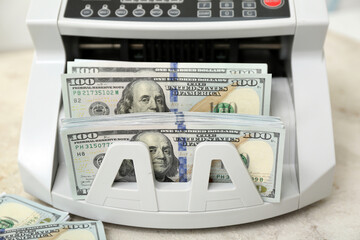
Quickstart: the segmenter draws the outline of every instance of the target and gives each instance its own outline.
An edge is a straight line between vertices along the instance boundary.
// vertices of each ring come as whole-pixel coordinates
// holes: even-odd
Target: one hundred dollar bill
[[[181,73],[202,73],[225,74],[237,75],[246,74],[266,74],[268,70],[267,64],[257,64],[235,63],[187,63],[165,62],[137,62],[115,61],[82,60],[78,60],[74,62],[68,62],[67,67],[67,73],[77,73],[82,74],[93,73],[116,72],[148,72],[159,73],[164,72]]]
[[[105,115],[114,115],[127,113],[144,112],[176,112],[180,111],[228,113],[236,113],[256,115],[269,115],[270,107],[271,83],[271,74],[253,75],[241,75],[237,77],[229,77],[228,75],[200,74],[179,73],[177,77],[173,77],[168,73],[154,73],[148,74],[126,73],[116,74],[66,74],[62,75],[62,85],[65,116],[69,118],[75,118]]]
[[[99,221],[86,221],[82,222],[68,222],[37,225],[19,228],[5,230],[4,233],[0,234],[0,240],[17,240],[21,239],[32,240],[106,240],[106,236],[104,230],[103,224]]]
[[[15,228],[24,226],[29,225],[42,224],[59,222],[64,221],[69,217],[67,212],[60,211],[55,209],[44,206],[21,197],[12,195],[1,194],[0,197],[0,229],[4,229]]]
[[[263,122],[256,123],[256,117],[242,125],[238,117],[234,121],[218,119],[212,115],[208,121],[189,121],[183,118],[172,123],[166,115],[162,118],[156,115],[155,120],[151,123],[137,117],[123,121],[119,116],[104,120],[98,119],[82,123],[74,120],[70,120],[62,126],[61,135],[65,156],[66,163],[72,187],[72,194],[75,199],[85,199],[108,148],[114,141],[141,141],[148,145],[152,160],[156,180],[162,182],[187,182],[191,180],[194,152],[196,146],[202,142],[232,142],[239,152],[240,157],[244,163],[264,200],[270,202],[276,202],[280,200],[284,139],[285,131],[280,123],[277,128],[275,123],[268,126]],[[214,162],[210,175],[210,182],[232,182],[221,162]],[[125,159],[116,177],[116,181],[136,181],[132,162]]]

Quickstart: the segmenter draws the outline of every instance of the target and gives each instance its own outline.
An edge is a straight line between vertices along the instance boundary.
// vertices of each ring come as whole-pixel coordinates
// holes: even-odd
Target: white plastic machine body
[[[19,151],[19,165],[24,187],[27,192],[56,207],[84,217],[119,224],[155,228],[199,228],[225,226],[250,222],[273,217],[299,209],[326,197],[331,193],[335,160],[330,104],[326,71],[323,53],[323,47],[328,22],[325,1],[299,0],[282,0],[276,1],[258,0],[228,1],[220,0],[201,0],[161,1],[150,4],[130,1],[116,1],[32,0],[28,16],[28,24],[36,50],[33,63],[23,121]],[[129,57],[130,48],[136,49],[136,40],[145,49],[148,42],[161,40],[170,42],[174,40],[188,41],[185,49],[192,44],[201,49],[197,42],[210,43],[225,40],[235,40],[235,47],[243,48],[244,52],[230,61],[252,61],[245,51],[254,48],[253,40],[259,45],[258,50],[265,49],[269,52],[276,51],[275,62],[266,55],[257,58],[256,62],[267,62],[274,71],[272,92],[271,115],[281,117],[287,128],[281,198],[280,203],[264,203],[257,192],[248,174],[231,145],[222,143],[202,143],[196,149],[194,165],[193,180],[186,184],[157,183],[149,172],[152,168],[147,147],[140,143],[113,144],[109,149],[86,200],[76,201],[72,199],[61,145],[58,138],[59,122],[62,116],[60,75],[65,72],[66,60],[72,60],[76,57],[106,58],[105,50],[91,50],[93,45],[102,41],[117,49],[121,60],[137,60]],[[120,163],[111,156],[134,159],[138,182],[112,186],[113,175]],[[212,159],[222,159],[232,179],[234,184],[208,184],[209,164]],[[163,18],[152,17],[146,12],[155,7],[163,8]],[[227,2],[235,3],[222,14],[235,16],[221,19],[222,4]],[[122,10],[117,14],[125,14],[127,9],[127,17],[117,17],[114,13],[121,5]],[[87,48],[92,51],[90,55],[78,53]],[[146,11],[144,18],[132,16]],[[267,43],[267,39],[278,39],[275,44]],[[208,8],[210,3],[210,12],[197,9],[203,7]],[[170,55],[166,61],[177,61]],[[142,60],[155,61],[151,56]],[[84,39],[92,44],[80,44]],[[113,44],[116,38],[123,44]],[[265,7],[267,2],[271,6],[275,1],[275,6]],[[211,61],[204,56],[201,61]],[[240,44],[246,40],[251,44]],[[253,9],[247,13],[247,7]],[[123,57],[125,51],[128,58]]]

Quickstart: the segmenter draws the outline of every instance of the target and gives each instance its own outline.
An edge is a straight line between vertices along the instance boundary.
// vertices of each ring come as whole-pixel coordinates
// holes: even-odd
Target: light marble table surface
[[[278,217],[253,223],[228,227],[198,230],[161,230],[147,229],[105,224],[106,235],[109,240],[120,239],[254,239],[333,239],[360,240],[360,102],[360,43],[333,33],[328,33],[325,49],[329,79],[337,163],[332,195],[329,197],[303,209]],[[33,51],[21,51],[0,53],[0,166],[0,192],[20,195],[32,200],[41,202],[24,192],[17,164],[17,153],[23,112],[30,69],[33,55]],[[83,220],[79,217],[72,216],[72,220]]]

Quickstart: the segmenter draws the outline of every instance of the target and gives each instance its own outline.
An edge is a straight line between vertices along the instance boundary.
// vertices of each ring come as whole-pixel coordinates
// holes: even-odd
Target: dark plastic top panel
[[[290,13],[288,0],[68,0],[65,12],[65,18],[122,21],[141,21],[162,22],[217,21],[236,21],[265,19],[286,18],[290,17]]]

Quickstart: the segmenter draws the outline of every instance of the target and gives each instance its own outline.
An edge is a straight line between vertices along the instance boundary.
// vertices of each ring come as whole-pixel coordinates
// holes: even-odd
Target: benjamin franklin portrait
[[[127,85],[124,90],[115,110],[114,109],[115,114],[133,113],[140,112],[168,112],[170,111],[166,104],[165,100],[165,96],[163,91],[159,84],[152,80],[143,79],[139,79],[132,82]]]
[[[175,157],[173,147],[169,139],[163,134],[158,132],[152,131],[145,131],[134,135],[130,141],[140,141],[148,145],[153,166],[155,177],[157,181],[162,182],[174,182],[169,178],[175,176],[178,172],[179,160]],[[124,160],[118,175],[122,178],[116,181],[136,181],[133,164],[131,160]]]

